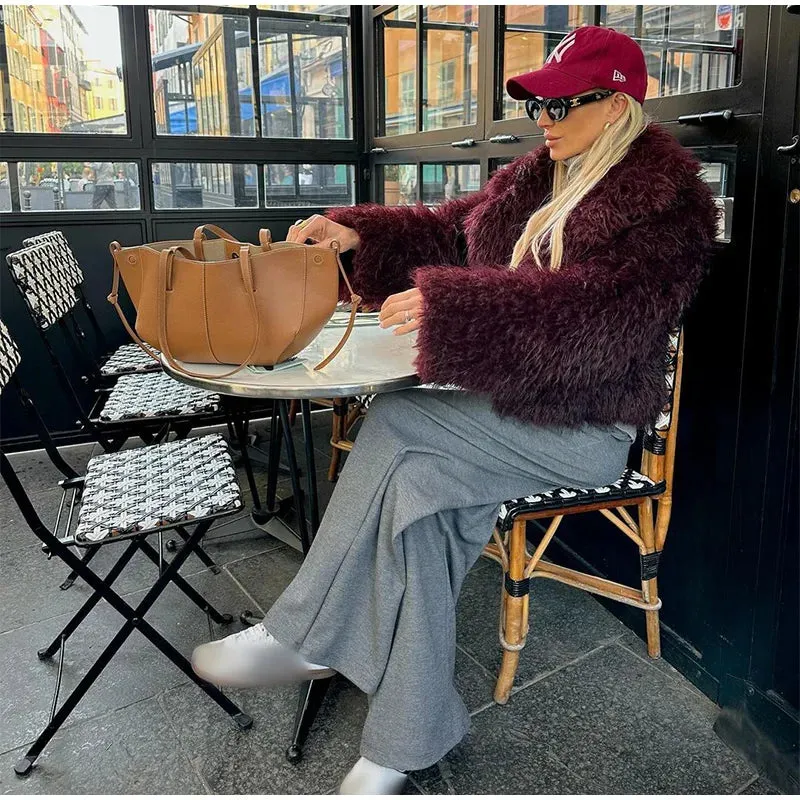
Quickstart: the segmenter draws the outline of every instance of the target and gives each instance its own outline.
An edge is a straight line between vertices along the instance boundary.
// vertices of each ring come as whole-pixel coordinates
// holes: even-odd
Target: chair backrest
[[[15,373],[21,359],[19,350],[4,323],[0,319],[0,394],[13,379],[21,404],[30,417],[36,427],[40,440],[53,464],[68,480],[78,477],[76,472],[63,460],[45,424],[34,405]]]
[[[78,299],[74,283],[75,273],[69,261],[63,254],[63,248],[52,240],[48,240],[10,253],[5,257],[13,279],[20,290],[35,322],[42,330],[46,330],[54,324],[67,316],[76,305]]]
[[[35,246],[43,243],[50,242],[56,246],[65,275],[76,288],[84,282],[84,275],[66,238],[62,231],[53,230],[48,232],[24,239],[22,243],[24,248]]]
[[[642,471],[655,481],[667,480],[668,489],[671,489],[677,433],[683,356],[683,327],[679,326],[669,332],[667,351],[665,355],[665,380],[668,391],[668,397],[657,417],[652,423],[644,428]]]
[[[20,362],[20,354],[17,347],[4,323],[0,319],[0,393],[10,381],[16,370]]]

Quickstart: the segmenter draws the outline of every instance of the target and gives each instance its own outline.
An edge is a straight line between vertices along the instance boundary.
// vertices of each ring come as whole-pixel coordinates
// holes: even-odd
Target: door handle
[[[776,147],[777,152],[782,153],[792,153],[800,151],[800,135],[796,134],[793,137],[791,144]]]
[[[713,111],[679,116],[677,120],[678,124],[689,125],[704,124],[712,122],[728,122],[736,117],[731,109],[726,109],[722,111]]]
[[[471,138],[468,138],[463,140],[452,142],[451,146],[455,147],[464,148],[475,146],[475,140]]]
[[[517,136],[510,134],[504,135],[497,135],[490,138],[489,141],[492,143],[515,143],[519,141],[519,139]]]

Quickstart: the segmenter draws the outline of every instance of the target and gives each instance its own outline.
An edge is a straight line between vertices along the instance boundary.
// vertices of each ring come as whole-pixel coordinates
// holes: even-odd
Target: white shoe
[[[277,686],[330,677],[336,674],[333,669],[305,661],[298,653],[282,645],[259,623],[238,633],[230,635],[220,640],[201,645],[194,649],[191,661],[194,672],[200,677],[218,686],[249,688]]]
[[[390,768],[381,766],[361,757],[343,780],[338,791],[339,795],[396,795],[402,793],[408,779],[407,774]]]

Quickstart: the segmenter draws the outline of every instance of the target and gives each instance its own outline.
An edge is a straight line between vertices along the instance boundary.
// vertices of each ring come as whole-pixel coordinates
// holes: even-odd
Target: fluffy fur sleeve
[[[479,191],[446,202],[431,209],[420,202],[413,206],[386,206],[375,203],[363,203],[356,206],[331,208],[325,213],[326,217],[357,232],[361,242],[359,250],[342,254],[343,265],[351,277],[354,290],[362,296],[365,305],[380,306],[389,295],[406,290],[412,286],[411,272],[422,265],[464,265],[463,221],[472,209],[509,185],[513,164],[494,175]]]
[[[695,294],[714,244],[716,210],[704,187],[697,186],[693,202],[650,218],[622,231],[600,252],[591,255],[582,263],[567,265],[557,272],[532,268],[514,271],[483,268],[469,270],[420,268],[413,276],[423,295],[424,320],[418,333],[416,368],[423,382],[457,385],[465,389],[490,394],[497,413],[543,424],[558,417],[572,427],[587,421],[602,424],[624,421],[641,426],[653,418],[665,400],[663,364],[668,331]],[[648,390],[631,393],[645,400],[632,401],[622,419],[618,394],[645,380]],[[603,409],[604,396],[618,397]]]

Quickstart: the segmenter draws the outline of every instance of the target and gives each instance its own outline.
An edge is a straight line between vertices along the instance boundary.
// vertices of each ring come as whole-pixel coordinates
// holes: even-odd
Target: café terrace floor
[[[333,792],[359,754],[360,733],[367,706],[366,697],[341,677],[335,680],[307,741],[303,762],[294,766],[285,759],[296,708],[297,689],[228,691],[255,722],[250,731],[237,732],[225,714],[138,633],[134,633],[42,754],[28,778],[17,778],[12,767],[47,722],[58,661],[39,661],[35,651],[49,642],[90,593],[83,581],[64,592],[58,588],[68,571],[58,559],[48,560],[2,484],[0,502],[0,794],[44,794],[321,794]],[[719,740],[712,728],[718,709],[665,661],[648,660],[643,643],[593,597],[549,580],[535,583],[531,599],[531,627],[513,695],[505,708],[492,702],[492,688],[502,653],[497,639],[500,567],[482,558],[468,575],[458,606],[457,684],[472,714],[471,734],[439,764],[411,775],[410,794],[763,794],[776,792],[749,764]],[[290,581],[301,563],[299,553],[262,531],[251,529],[246,512],[214,526],[205,539],[206,548],[223,570],[215,576],[192,555],[182,571],[189,582],[236,619],[244,608],[263,613]],[[67,644],[61,696],[63,700],[120,626],[120,617],[102,601]],[[210,636],[206,616],[177,590],[169,586],[147,618],[185,655]],[[42,452],[13,455],[12,462],[47,523],[54,520],[59,498],[58,475]],[[324,510],[333,490],[326,477],[329,452],[330,411],[313,413],[320,503]],[[132,604],[142,597],[153,580],[155,567],[139,553],[118,581],[118,589]],[[72,466],[84,467],[94,448],[87,444],[63,449]],[[113,544],[94,559],[108,569],[116,552]],[[227,627],[214,626],[214,639],[242,628],[238,621]],[[288,479],[281,480],[280,491],[288,494]]]

